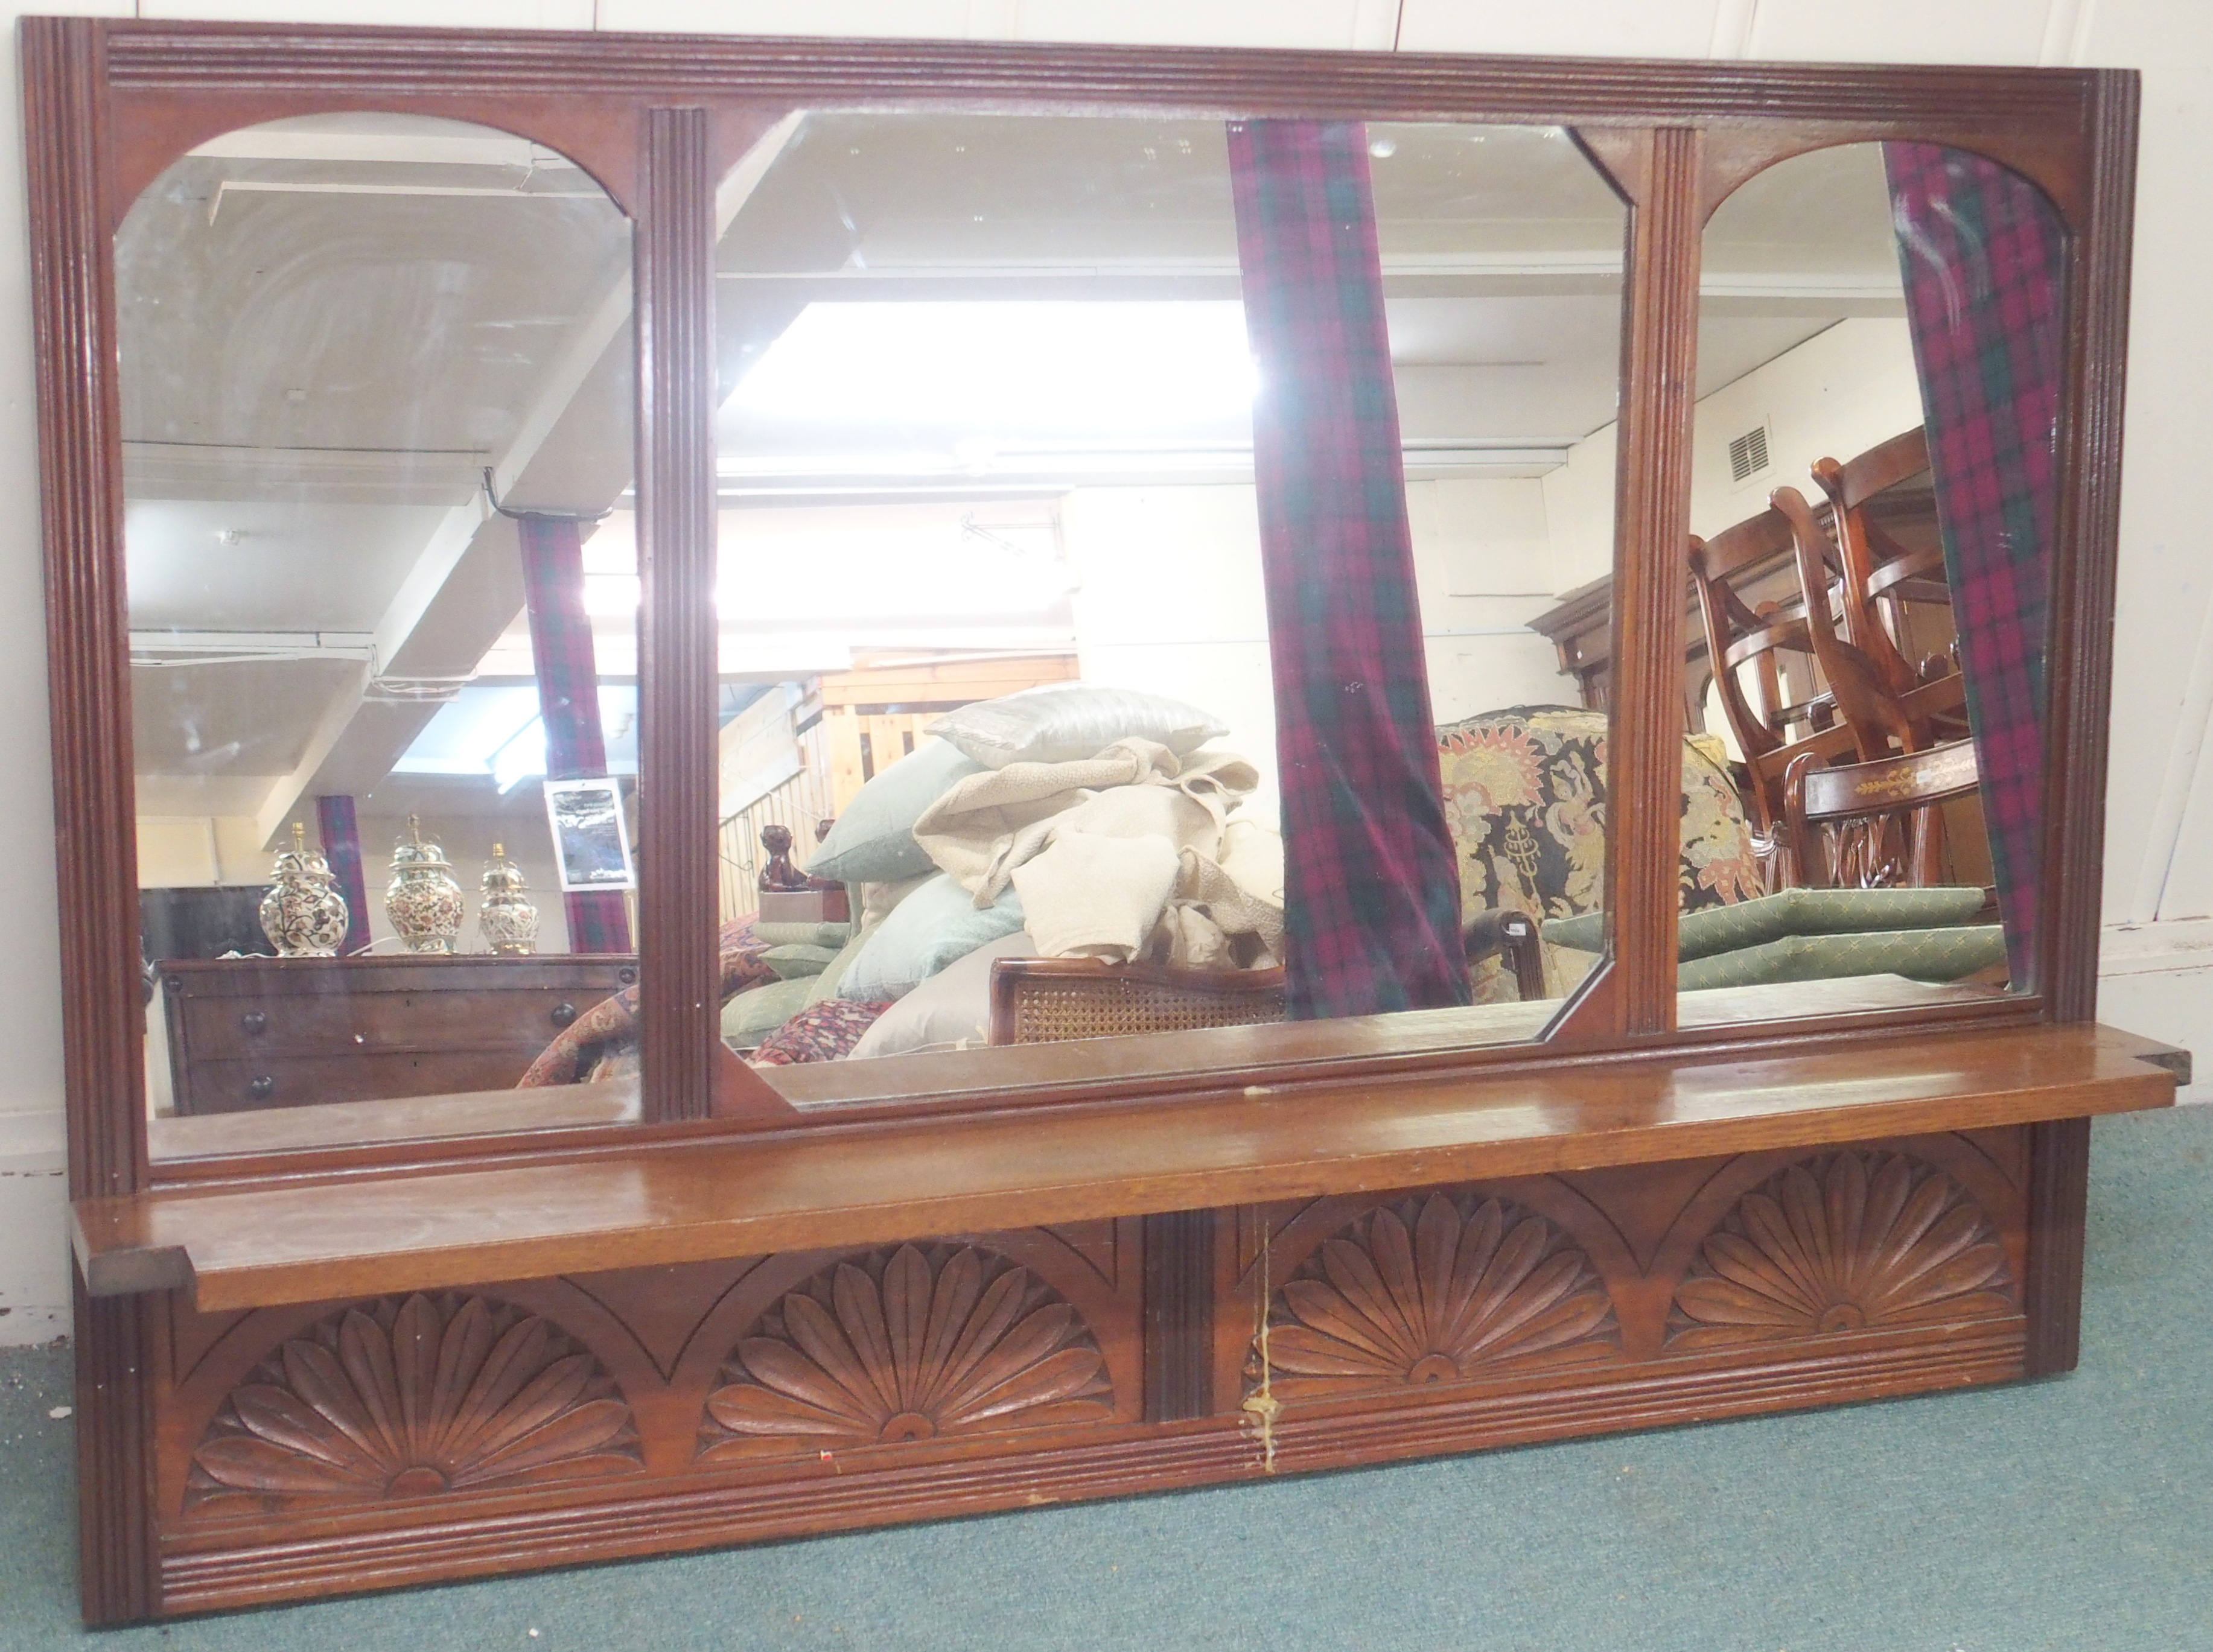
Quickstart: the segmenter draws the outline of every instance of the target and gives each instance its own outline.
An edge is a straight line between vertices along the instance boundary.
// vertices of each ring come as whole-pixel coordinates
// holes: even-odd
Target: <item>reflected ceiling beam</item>
[[[371,674],[365,661],[352,674],[345,687],[330,699],[309,738],[300,761],[272,786],[256,814],[256,828],[265,849],[282,829],[320,766],[346,731]]]
[[[363,794],[375,789],[446,699],[475,674],[479,661],[524,605],[518,537],[515,522],[494,514],[479,500],[448,514],[375,632],[376,669],[333,701],[326,725],[336,722],[329,739],[310,747],[313,759],[273,786],[257,818],[282,824],[303,795]]]
[[[131,498],[227,502],[306,497],[329,503],[427,505],[459,503],[477,491],[486,455],[482,450],[260,447],[239,444],[171,442],[126,440],[122,443],[126,486]]]

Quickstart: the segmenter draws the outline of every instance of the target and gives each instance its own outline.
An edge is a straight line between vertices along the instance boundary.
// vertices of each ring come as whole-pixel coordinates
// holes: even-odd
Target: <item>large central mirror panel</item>
[[[620,1020],[637,983],[634,843],[638,727],[631,224],[594,180],[557,152],[506,132],[442,119],[360,114],[294,119],[229,132],[177,161],[133,204],[115,241],[150,1150],[155,1158],[635,1118],[636,1072],[612,1061],[575,1069],[542,1059],[564,1031]]]
[[[746,158],[720,191],[717,274],[722,1039],[802,1107],[1033,1081],[1041,1075],[1171,1072],[1341,1047],[1348,1016],[1369,1049],[1496,1044],[1539,1036],[1588,961],[1543,939],[1544,920],[1598,916],[1606,860],[1606,718],[1532,619],[1611,573],[1625,209],[1571,134],[1554,128],[814,112],[795,117]],[[1067,1060],[1011,1048],[1080,1041]]]

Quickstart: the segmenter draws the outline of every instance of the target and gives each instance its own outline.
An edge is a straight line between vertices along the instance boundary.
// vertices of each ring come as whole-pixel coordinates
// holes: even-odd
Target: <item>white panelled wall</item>
[[[2144,72],[2144,102],[2106,867],[2106,1019],[2183,1044],[2213,1043],[2213,756],[2201,761],[2213,707],[2213,560],[2207,549],[2202,479],[2213,350],[2203,274],[2213,247],[2213,6],[2194,0],[1590,0],[1521,6],[1438,0],[92,0],[9,9],[8,54],[17,11],[315,22],[904,35],[1397,50],[2139,66]],[[9,1009],[9,1059],[0,1066],[0,1342],[45,1340],[64,1327],[69,1292],[61,1196],[60,1045],[29,308],[18,122],[10,117],[0,135],[0,995]]]

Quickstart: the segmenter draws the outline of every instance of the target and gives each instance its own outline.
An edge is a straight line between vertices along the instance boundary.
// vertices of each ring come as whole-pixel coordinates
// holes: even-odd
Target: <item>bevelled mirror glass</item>
[[[290,119],[229,132],[176,161],[132,205],[116,237],[138,863],[148,988],[147,1088],[154,1157],[635,1117],[636,1076],[613,1069],[562,1072],[579,1084],[529,1086],[550,1044],[635,983],[637,568],[632,521],[631,226],[592,177],[546,148],[491,128],[410,116],[343,115]]]
[[[1686,1024],[1939,1004],[2032,986],[2045,760],[2044,680],[2058,511],[2064,235],[2055,210],[2033,184],[1990,160],[1935,144],[1846,145],[1794,155],[1757,173],[1719,204],[1704,231],[1689,563],[1692,609],[1686,630],[1686,741],[1723,762],[1756,847],[1758,877],[1722,886],[1696,866],[1686,831],[1680,978]]]
[[[1611,569],[1625,209],[1594,164],[1561,129],[816,112],[794,117],[740,162],[717,201],[722,1039],[802,1106],[955,1089],[1038,1069],[998,1047],[1086,1039],[1085,1072],[1192,1070],[1340,1039],[1271,1025],[1364,1015],[1385,1042],[1454,1045],[1536,1036],[1582,970],[1538,934],[1544,919],[1595,912],[1603,884],[1605,710],[1582,698],[1533,618]]]

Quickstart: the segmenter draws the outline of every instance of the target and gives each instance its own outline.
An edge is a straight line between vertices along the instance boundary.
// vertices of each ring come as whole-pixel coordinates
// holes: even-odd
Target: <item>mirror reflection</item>
[[[582,1084],[558,1100],[515,1091],[552,1038],[635,983],[636,553],[631,523],[630,225],[587,174],[547,149],[489,128],[418,118],[357,115],[288,120],[229,133],[176,162],[134,204],[116,240],[139,874],[148,986],[147,1084],[155,1155],[635,1114],[635,1085]]]
[[[1747,181],[1715,211],[1705,233],[1689,566],[1693,606],[1684,686],[1692,744],[1717,747],[1754,845],[1758,869],[1704,911],[1686,899],[1680,977],[1686,1023],[1917,1003],[2027,986],[2042,795],[2043,666],[2056,509],[2062,235],[2048,202],[2024,180],[1980,157],[1928,144],[1841,146],[1788,159]]]
[[[1595,911],[1603,888],[1605,714],[1578,705],[1533,616],[1610,567],[1624,209],[1564,131],[1430,125],[1321,127],[1100,119],[811,114],[778,132],[723,186],[719,293],[723,1039],[748,1061],[779,1068],[922,1056],[950,1064],[990,1046],[1405,1010],[1410,1036],[1487,1042],[1534,1035],[1585,967],[1538,937],[1539,919]],[[1327,178],[1346,235],[1321,269],[1301,264],[1296,176]],[[955,1082],[956,1067],[907,1064],[866,1084]]]

